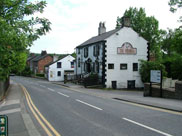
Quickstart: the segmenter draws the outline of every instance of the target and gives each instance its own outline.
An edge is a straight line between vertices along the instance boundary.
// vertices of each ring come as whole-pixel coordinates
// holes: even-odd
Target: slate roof
[[[120,30],[122,28],[117,28],[119,29],[115,29],[102,34],[91,38],[86,41],[80,45],[75,48],[83,47],[87,45],[95,43],[100,41],[104,41],[105,39],[109,37],[113,34]]]
[[[27,61],[29,61],[36,57],[36,55],[32,56],[29,56],[27,59]]]
[[[47,67],[59,61],[60,60],[61,60],[66,57],[70,55],[65,55],[67,56],[63,56],[59,59],[53,62],[51,62],[44,66],[45,67]]]
[[[37,61],[36,62],[46,57],[46,56],[50,56],[47,54],[42,56],[41,55],[36,57],[36,58],[33,59],[33,61]]]

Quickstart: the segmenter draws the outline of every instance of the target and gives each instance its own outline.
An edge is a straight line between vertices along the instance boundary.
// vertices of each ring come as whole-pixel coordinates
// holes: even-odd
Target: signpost
[[[8,136],[8,117],[5,115],[0,115],[0,136]]]
[[[151,85],[152,87],[152,83],[159,83],[160,85],[160,97],[162,97],[162,71],[160,70],[151,70],[150,73],[150,97],[152,94],[152,90]]]

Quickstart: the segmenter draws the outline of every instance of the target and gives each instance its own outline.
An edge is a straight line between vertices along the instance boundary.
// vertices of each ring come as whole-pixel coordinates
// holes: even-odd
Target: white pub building
[[[76,47],[76,52],[77,56],[76,61],[76,67],[75,69],[76,75],[84,75],[90,73],[97,73],[101,77],[103,86],[107,88],[138,88],[143,87],[143,83],[142,83],[140,74],[139,73],[140,60],[147,60],[148,42],[131,28],[129,18],[124,17],[123,20],[122,27],[117,29],[112,30],[106,33],[106,28],[104,23],[99,24],[98,32],[98,36],[93,37],[89,39],[80,45]]]

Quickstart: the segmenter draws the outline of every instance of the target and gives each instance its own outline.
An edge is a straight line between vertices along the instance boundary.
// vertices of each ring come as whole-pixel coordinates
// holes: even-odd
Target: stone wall
[[[182,99],[182,81],[177,81],[175,84],[175,92],[176,90],[175,97],[178,99]]]
[[[182,100],[182,81],[177,81],[175,84],[175,88],[163,88],[162,91],[162,96],[163,98],[178,99]],[[155,84],[153,84],[151,88],[151,93],[150,90],[150,83],[145,83],[144,86],[144,96],[160,97],[161,97],[161,93],[160,86]]]
[[[0,100],[2,100],[9,86],[9,78],[5,81],[0,81]]]

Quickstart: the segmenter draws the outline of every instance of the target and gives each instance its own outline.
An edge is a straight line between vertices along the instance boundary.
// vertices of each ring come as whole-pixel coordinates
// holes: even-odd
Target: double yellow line
[[[29,107],[35,117],[43,129],[44,129],[48,136],[53,136],[53,135],[57,136],[61,136],[53,127],[45,118],[40,112],[34,104],[28,92],[24,86],[22,85],[20,85],[23,90],[24,93]],[[47,124],[48,128],[46,126]],[[51,129],[52,133],[50,131]]]

